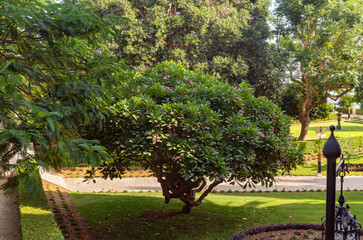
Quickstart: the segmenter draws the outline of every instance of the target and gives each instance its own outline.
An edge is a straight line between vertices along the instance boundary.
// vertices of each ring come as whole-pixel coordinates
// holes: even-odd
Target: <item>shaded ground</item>
[[[204,240],[227,239],[236,233],[254,228],[276,224],[307,223],[321,226],[321,218],[325,213],[325,192],[298,192],[244,193],[211,193],[201,205],[193,209],[191,215],[179,214],[183,204],[180,200],[172,199],[169,204],[165,204],[161,193],[69,193],[74,205],[82,216],[87,219],[97,240],[105,239],[122,240],[128,239],[157,240],[164,239],[193,240],[191,239]],[[357,215],[358,221],[362,221],[363,212],[362,203],[363,192],[351,192],[343,193],[351,208],[351,213]],[[322,231],[312,230],[318,234]],[[282,229],[280,234],[287,231]],[[303,229],[300,225],[296,229]]]
[[[17,200],[17,196],[14,196],[10,198],[6,198],[3,193],[4,192],[0,190],[0,240],[21,240],[20,219],[19,208]],[[0,180],[0,185],[4,183],[5,180]]]

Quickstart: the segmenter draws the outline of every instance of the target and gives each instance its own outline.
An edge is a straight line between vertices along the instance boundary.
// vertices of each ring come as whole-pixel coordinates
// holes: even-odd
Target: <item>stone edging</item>
[[[296,223],[289,223],[287,224],[275,224],[266,226],[262,226],[254,228],[253,228],[233,234],[230,238],[226,239],[229,240],[240,240],[244,238],[249,235],[252,235],[264,232],[293,229],[305,229],[322,230],[322,224],[316,224]]]
[[[266,226],[262,226],[250,229],[233,234],[230,238],[226,239],[227,240],[240,240],[245,238],[246,236],[251,235],[258,234],[258,233],[274,231],[283,230],[295,229],[298,230],[306,230],[310,229],[317,230],[322,230],[322,224],[317,224],[297,223],[290,223],[286,224],[275,224]],[[363,229],[360,230],[360,235],[363,235]]]

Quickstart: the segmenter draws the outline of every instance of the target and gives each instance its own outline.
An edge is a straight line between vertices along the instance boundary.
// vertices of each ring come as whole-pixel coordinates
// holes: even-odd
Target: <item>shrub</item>
[[[139,162],[146,169],[151,169],[161,184],[166,204],[173,198],[180,198],[185,204],[182,212],[189,213],[192,207],[198,206],[206,195],[222,182],[234,183],[238,181],[260,182],[264,185],[270,184],[278,173],[278,166],[287,172],[303,162],[303,157],[300,151],[290,147],[289,129],[288,124],[290,119],[282,113],[278,107],[264,97],[255,98],[246,84],[233,87],[199,71],[187,71],[181,66],[171,62],[165,62],[154,67],[146,69],[144,73],[129,79],[120,88],[120,92],[125,97],[112,107],[112,134],[108,134],[110,144],[104,145],[118,144],[119,159],[105,167],[106,176],[113,177],[114,167],[123,165],[123,159],[131,159]],[[198,200],[194,198],[196,192],[203,192]]]

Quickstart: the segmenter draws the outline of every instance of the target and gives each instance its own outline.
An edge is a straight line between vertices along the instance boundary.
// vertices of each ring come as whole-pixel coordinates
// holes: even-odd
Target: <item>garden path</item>
[[[21,240],[20,219],[19,208],[17,200],[17,196],[13,196],[9,198],[4,197],[4,193],[1,189],[0,192],[0,240]],[[0,180],[0,185],[4,183],[5,180]]]
[[[160,185],[155,178],[151,177],[146,178],[127,178],[110,180],[96,179],[96,183],[90,182],[83,182],[84,178],[65,178],[64,181],[67,186],[71,191],[88,192],[110,191],[112,192],[116,191],[120,192],[125,191],[133,192],[142,191],[161,191]],[[279,191],[285,189],[285,191],[308,190],[308,191],[312,189],[317,190],[319,189],[324,190],[326,189],[326,177],[304,176],[297,177],[295,176],[276,177],[277,182],[272,187],[268,188],[260,185],[260,184],[255,187],[250,187],[246,188],[247,192],[253,190],[257,191],[261,190],[264,191],[268,190],[272,192],[275,188]],[[346,176],[344,179],[344,190],[355,190],[353,189],[362,190],[363,188],[363,176]],[[230,185],[226,183],[222,183],[216,187],[216,191],[226,191],[230,190],[234,191],[237,190],[242,191],[244,190],[238,184],[234,185]],[[340,191],[340,178],[336,178],[336,189]]]

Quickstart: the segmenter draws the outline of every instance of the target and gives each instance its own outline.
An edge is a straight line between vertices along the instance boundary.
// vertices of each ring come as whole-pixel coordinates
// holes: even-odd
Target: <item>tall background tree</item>
[[[16,0],[0,1],[0,122],[3,128],[0,132],[0,163],[3,167],[10,168],[18,167],[18,179],[23,180],[27,178],[27,173],[39,165],[46,167],[50,166],[57,170],[63,165],[79,162],[94,164],[99,164],[110,159],[105,148],[99,145],[97,140],[88,140],[80,138],[78,131],[80,125],[88,124],[93,119],[102,119],[103,115],[102,109],[108,99],[106,89],[112,90],[111,85],[117,83],[117,68],[107,54],[101,51],[101,40],[107,33],[107,23],[91,11],[85,3],[68,1],[60,3],[54,3],[50,1]],[[9,166],[9,160],[18,153],[20,157],[17,165]],[[16,178],[6,184],[5,189],[16,184]],[[32,146],[35,154],[29,154],[28,150]]]
[[[291,83],[284,86],[281,98],[281,108],[284,112],[284,113],[288,115],[294,119],[298,119],[300,110],[305,98],[304,92],[299,84],[295,83]],[[329,114],[332,110],[332,105],[331,107],[326,104],[322,104],[311,110],[308,117],[312,120],[323,119],[329,116]]]
[[[223,81],[236,84],[246,81],[253,87],[256,96],[265,96],[276,102],[279,100],[282,81],[282,73],[281,68],[283,59],[278,55],[275,47],[267,41],[270,36],[270,32],[267,21],[269,17],[268,6],[268,1],[264,0],[251,1],[247,0],[237,1],[228,0],[198,1],[189,1],[179,0],[173,1],[163,0],[155,1],[151,0],[113,1],[98,0],[92,2],[100,8],[99,12],[100,16],[113,19],[116,34],[109,45],[118,59],[124,61],[135,70],[141,70],[166,60],[172,60],[182,64],[190,70],[200,70],[212,75]],[[123,18],[127,18],[126,24]]]
[[[277,40],[279,44],[289,55],[289,62],[286,66],[286,70],[289,71],[291,81],[300,85],[304,95],[304,100],[301,106],[298,119],[301,123],[301,132],[298,140],[304,140],[307,134],[310,121],[309,113],[316,107],[326,103],[328,98],[335,100],[350,92],[357,85],[362,73],[361,69],[362,59],[362,49],[361,45],[362,31],[362,2],[358,0],[342,1],[343,0],[320,1],[300,0],[277,0],[278,5],[276,12],[278,23],[276,28],[278,36]]]
[[[355,104],[355,96],[352,94],[347,94],[343,96],[339,99],[338,105],[346,110],[347,110],[348,114],[348,119],[350,119],[351,110],[353,107],[354,102]]]
[[[360,105],[360,107],[363,111],[363,78],[361,78],[359,82],[359,83],[355,89],[355,102]]]

